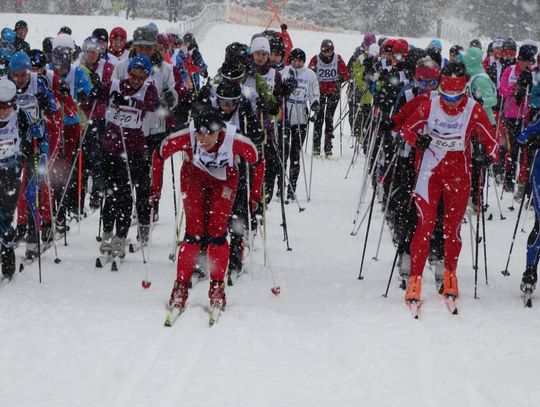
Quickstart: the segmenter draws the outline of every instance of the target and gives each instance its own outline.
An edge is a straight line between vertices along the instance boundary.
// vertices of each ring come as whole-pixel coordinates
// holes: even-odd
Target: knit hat
[[[27,28],[28,26],[27,22],[23,20],[20,20],[16,22],[14,29],[15,31],[20,28]]]
[[[104,28],[98,28],[93,31],[92,36],[98,39],[98,40],[108,42],[108,38],[109,38],[107,30]]]
[[[233,59],[229,60],[226,60],[223,64],[220,69],[221,76],[225,79],[232,80],[238,80],[242,78],[244,74],[244,66],[238,61]]]
[[[269,42],[271,53],[277,54],[281,56],[282,58],[285,54],[285,49],[284,44],[280,37],[276,37],[274,36],[269,39]]]
[[[494,39],[492,43],[492,49],[497,48],[502,48],[503,46],[504,41],[503,38],[499,37],[498,37]]]
[[[119,36],[125,40],[127,40],[127,33],[124,28],[120,27],[116,27],[112,29],[110,33],[109,38],[111,40],[114,38]]]
[[[31,63],[30,58],[24,51],[19,51],[12,55],[10,60],[9,67],[9,72],[27,71],[31,71],[32,67]]]
[[[306,56],[305,52],[301,49],[300,48],[296,48],[292,50],[289,56],[289,61],[292,61],[297,59],[300,60],[304,62],[306,61]]]
[[[44,54],[41,50],[37,49],[34,49],[30,51],[30,57],[32,68],[37,69],[41,69],[45,67],[46,63],[46,58]]]
[[[434,39],[429,43],[428,48],[433,48],[438,50],[439,52],[442,51],[442,44],[440,39]]]
[[[375,34],[371,33],[366,33],[364,36],[362,43],[364,49],[368,49],[372,44],[376,43],[376,38]]]
[[[535,61],[536,51],[534,46],[532,45],[522,45],[519,49],[518,55],[517,59],[521,61],[525,61],[534,63]]]
[[[16,93],[17,92],[16,85],[10,80],[8,78],[4,76],[5,77],[0,77],[0,102],[10,102],[15,99]]]
[[[66,26],[62,26],[59,31],[58,34],[64,34],[71,35],[72,33],[72,32],[71,28]]]
[[[415,79],[422,79],[426,80],[433,79],[438,79],[440,75],[440,69],[436,62],[429,57],[425,57],[418,60],[415,70]]]
[[[202,134],[208,134],[213,133],[220,130],[223,126],[223,121],[219,112],[217,109],[208,107],[199,112],[196,112],[194,116],[194,123],[195,131]]]
[[[161,33],[157,35],[156,40],[157,44],[163,45],[166,48],[164,49],[168,49],[170,46],[170,42],[167,35],[162,33]]]
[[[255,37],[250,45],[250,49],[251,53],[258,51],[266,52],[266,53],[270,54],[270,45],[268,39],[264,37]]]
[[[148,26],[143,27],[139,27],[134,31],[133,38],[133,45],[156,45],[157,32]]]
[[[326,40],[323,40],[320,47],[321,51],[325,50],[329,50],[334,51],[334,45],[332,41],[328,39],[324,39]]]
[[[145,71],[148,76],[152,73],[152,65],[150,59],[145,55],[137,55],[131,59],[128,65],[128,73],[132,68],[141,69]]]
[[[58,48],[68,48],[72,50],[76,49],[75,48],[75,43],[71,36],[68,34],[60,33],[57,37],[53,39],[52,43],[52,47],[53,49]]]
[[[15,40],[16,36],[16,35],[15,31],[10,28],[6,27],[2,29],[1,34],[1,38],[6,41],[10,44],[13,44]]]
[[[82,45],[82,49],[83,51],[92,50],[99,52],[101,51],[101,47],[99,39],[93,36],[89,37],[87,37],[84,41]]]

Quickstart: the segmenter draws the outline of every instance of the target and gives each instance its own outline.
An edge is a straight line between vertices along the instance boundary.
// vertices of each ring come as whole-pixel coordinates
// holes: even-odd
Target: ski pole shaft
[[[365,239],[364,244],[361,261],[359,274],[357,279],[361,280],[364,278],[362,275],[365,256],[368,240],[371,222],[374,204],[374,203],[378,188],[378,183],[376,183],[374,189],[373,187],[373,192],[370,204],[368,220]]]

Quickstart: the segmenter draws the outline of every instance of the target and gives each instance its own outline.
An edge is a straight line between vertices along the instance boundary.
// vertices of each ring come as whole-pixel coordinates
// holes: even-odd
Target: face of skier
[[[423,79],[416,79],[417,84],[420,89],[425,92],[436,90],[439,84],[439,80],[437,78],[429,79],[421,78]]]
[[[26,87],[30,80],[30,71],[22,70],[24,71],[15,71],[10,73],[10,76],[13,81],[18,89],[23,89]]]
[[[163,58],[165,59],[167,52],[167,50],[163,44],[159,44],[159,42],[156,46],[156,50],[159,52],[162,57]]]
[[[462,92],[449,92],[441,93],[441,99],[445,105],[451,109],[455,108],[459,106],[465,95],[465,91],[460,91]]]
[[[218,131],[205,133],[197,131],[195,133],[195,137],[197,141],[201,146],[204,150],[209,151],[213,149],[217,143],[219,134],[219,129]]]
[[[145,70],[138,68],[132,68],[129,72],[129,76],[128,78],[129,84],[132,88],[137,89],[139,89],[144,83],[148,76]]]
[[[112,49],[118,52],[124,50],[126,40],[121,36],[117,35],[118,36],[112,37],[111,41],[111,45]]]
[[[2,120],[6,119],[10,115],[13,110],[13,102],[0,102],[0,120]]]
[[[87,49],[84,53],[85,61],[90,64],[94,64],[95,63],[99,60],[100,54],[97,50],[93,49]]]
[[[269,58],[269,54],[267,52],[263,51],[254,51],[252,54],[253,60],[256,66],[262,66],[264,65],[268,62]]]
[[[270,60],[271,64],[277,64],[281,63],[283,58],[282,57],[280,54],[276,53],[271,53],[270,56]]]
[[[136,47],[135,48],[137,55],[145,55],[149,58],[151,58],[153,54],[155,49],[154,45],[148,45],[138,44],[134,46]]]
[[[291,61],[291,66],[295,69],[300,69],[304,67],[305,63],[306,62],[300,59],[295,59]]]
[[[225,114],[229,114],[233,113],[236,109],[238,105],[238,100],[232,100],[222,99],[218,98],[218,103],[220,108]]]
[[[531,61],[519,60],[517,62],[519,66],[522,71],[526,70],[530,70],[532,66],[532,62]]]
[[[15,31],[17,36],[17,37],[21,39],[21,40],[25,40],[26,37],[28,32],[28,28],[26,27],[20,27]]]

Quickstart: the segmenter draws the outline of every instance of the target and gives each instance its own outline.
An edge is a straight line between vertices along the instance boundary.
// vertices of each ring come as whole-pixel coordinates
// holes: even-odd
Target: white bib
[[[189,126],[193,155],[193,164],[198,168],[209,174],[215,178],[221,180],[226,180],[226,168],[234,166],[233,144],[236,131],[236,127],[226,123],[225,137],[222,144],[219,148],[217,152],[211,153],[202,148],[196,140],[194,122],[192,121]]]
[[[334,53],[333,59],[330,63],[326,63],[322,61],[319,55],[317,57],[317,77],[320,82],[333,82],[339,80],[338,63],[338,55]]]
[[[39,108],[38,101],[35,95],[38,93],[37,78],[38,78],[37,73],[30,73],[30,82],[25,92],[21,93],[17,92],[16,100],[17,106],[22,108],[28,112],[32,119],[37,120],[39,119]]]
[[[20,150],[20,143],[18,123],[18,112],[15,108],[8,118],[7,123],[4,127],[0,128],[0,160],[4,160],[12,158],[18,154]]]
[[[121,106],[117,107],[113,105],[111,100],[108,108],[107,108],[105,117],[107,121],[124,128],[133,129],[140,129],[143,123],[142,114],[142,110],[133,107],[125,106]],[[130,97],[139,100],[144,100],[145,94],[149,84],[145,82],[138,92]],[[111,85],[109,94],[111,94],[115,91],[120,92],[119,80],[114,79]]]

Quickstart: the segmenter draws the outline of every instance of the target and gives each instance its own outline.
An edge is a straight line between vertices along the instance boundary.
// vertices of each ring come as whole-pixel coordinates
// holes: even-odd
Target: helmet
[[[16,35],[15,31],[10,28],[6,27],[2,29],[1,34],[1,38],[9,43],[13,45],[14,41],[15,41]]]
[[[137,55],[131,59],[128,65],[128,73],[132,68],[141,69],[145,71],[148,76],[152,73],[152,64],[149,58],[145,55]]]
[[[392,52],[392,50],[396,42],[396,40],[394,39],[385,39],[381,46],[383,52],[387,53],[388,52]]]
[[[107,30],[104,28],[96,28],[92,33],[92,37],[94,37],[98,39],[99,41],[103,41],[108,42],[108,38],[109,38]]]
[[[223,79],[217,87],[216,94],[219,99],[238,101],[241,96],[241,88],[239,84],[235,81],[227,79]]]
[[[0,77],[0,102],[9,102],[15,99],[17,91],[16,86],[13,82],[6,77]]]
[[[31,71],[32,67],[30,58],[24,51],[19,51],[12,55],[9,65],[9,72],[24,71]]]
[[[127,32],[121,27],[116,27],[111,30],[109,37],[111,39],[115,37],[119,36],[125,40],[127,40]]]
[[[46,63],[46,59],[44,54],[41,50],[35,49],[34,49],[30,51],[30,58],[31,64],[33,69],[41,69],[45,67]]]
[[[440,53],[442,50],[442,44],[440,39],[434,39],[429,43],[428,48],[433,48],[439,51]]]
[[[62,33],[52,40],[52,47],[53,49],[61,47],[63,48],[67,48],[71,50],[75,50],[75,43],[71,36],[67,34]]]

